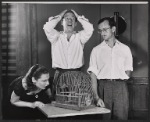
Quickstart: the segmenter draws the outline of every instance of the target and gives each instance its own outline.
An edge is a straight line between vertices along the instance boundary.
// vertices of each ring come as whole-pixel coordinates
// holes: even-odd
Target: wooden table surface
[[[90,115],[99,114],[103,114],[110,113],[110,110],[105,108],[97,107],[90,108],[83,110],[80,111],[68,109],[57,107],[53,106],[55,105],[50,104],[46,104],[43,108],[39,108],[40,112],[41,111],[49,118],[65,117],[71,116],[84,115]]]

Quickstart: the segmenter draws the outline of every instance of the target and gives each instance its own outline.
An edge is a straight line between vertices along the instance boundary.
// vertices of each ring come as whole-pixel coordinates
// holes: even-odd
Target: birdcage
[[[81,110],[89,108],[94,107],[94,102],[92,89],[92,85],[91,81],[90,76],[80,71],[68,71],[64,73],[63,73],[60,77],[57,83],[56,88],[56,99],[55,106],[60,107],[66,108],[68,109]]]

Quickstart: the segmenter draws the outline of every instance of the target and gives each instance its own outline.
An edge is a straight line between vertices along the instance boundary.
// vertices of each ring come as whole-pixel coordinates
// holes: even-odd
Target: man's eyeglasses
[[[106,28],[103,28],[101,31],[99,28],[98,33],[101,34],[103,32],[107,32],[108,29],[110,29],[110,27]]]

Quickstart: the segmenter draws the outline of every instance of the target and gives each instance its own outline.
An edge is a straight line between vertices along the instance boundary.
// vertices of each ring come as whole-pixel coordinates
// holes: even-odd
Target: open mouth
[[[72,23],[68,23],[67,26],[72,26]]]
[[[67,24],[67,26],[72,26],[73,24],[73,22],[72,21],[68,21]]]

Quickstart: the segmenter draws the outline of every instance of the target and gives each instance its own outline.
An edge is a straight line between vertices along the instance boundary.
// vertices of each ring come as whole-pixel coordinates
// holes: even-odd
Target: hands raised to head
[[[63,11],[59,14],[61,17],[62,18],[67,11],[67,9]]]
[[[61,17],[62,19],[64,15],[68,10],[66,9],[64,10],[59,14]],[[76,17],[77,19],[79,15],[72,9],[69,11],[72,11]]]
[[[72,9],[71,10],[75,15],[77,19],[79,15]]]

